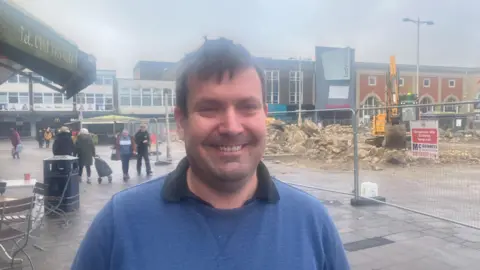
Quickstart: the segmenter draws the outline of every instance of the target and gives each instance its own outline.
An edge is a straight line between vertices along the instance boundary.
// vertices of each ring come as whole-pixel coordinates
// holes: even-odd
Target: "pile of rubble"
[[[440,136],[440,140],[442,141],[453,142],[465,142],[477,140],[480,140],[480,130],[463,130],[455,131],[455,132],[450,129],[445,130],[441,129],[439,129]]]
[[[275,121],[268,126],[268,137],[267,142],[266,155],[293,155],[315,160],[321,160],[328,164],[337,163],[351,164],[354,159],[353,132],[351,126],[331,125],[321,128],[311,121],[306,120],[301,126],[295,125],[288,125],[280,121]],[[362,143],[366,140],[363,136],[359,136],[358,155],[361,164],[376,168],[381,165],[388,164],[403,166],[422,165],[436,163],[453,163],[480,164],[480,148],[476,151],[442,149],[439,160],[432,160],[421,158],[413,157],[408,150],[393,150],[380,148]]]

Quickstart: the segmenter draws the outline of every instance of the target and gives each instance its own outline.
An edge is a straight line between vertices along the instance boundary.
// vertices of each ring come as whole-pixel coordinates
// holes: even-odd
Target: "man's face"
[[[248,177],[255,173],[257,167],[263,155],[265,147],[266,129],[265,123],[267,108],[263,102],[261,82],[254,68],[249,68],[237,73],[231,80],[226,73],[221,83],[217,83],[216,78],[206,81],[201,81],[192,77],[189,83],[189,90],[187,104],[188,115],[184,115],[179,108],[175,108],[175,118],[183,134],[188,158],[195,173],[201,173],[207,184],[214,188],[232,192],[238,189],[239,185]]]
[[[146,126],[144,125],[143,124],[140,128],[141,131],[146,131]]]

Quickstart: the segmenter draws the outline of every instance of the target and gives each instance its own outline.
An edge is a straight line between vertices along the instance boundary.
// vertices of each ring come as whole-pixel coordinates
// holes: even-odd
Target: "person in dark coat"
[[[53,155],[71,155],[75,152],[75,148],[70,131],[67,127],[61,127],[58,134],[55,138],[55,140],[52,147]]]
[[[145,160],[146,172],[146,173],[149,177],[152,173],[149,158],[149,149],[151,141],[150,142],[150,137],[146,124],[142,124],[137,132],[134,137],[136,146],[137,146],[137,174],[139,175],[141,174],[142,160],[143,159]]]
[[[39,148],[43,148],[44,142],[44,132],[46,132],[42,129],[39,129],[36,135],[36,139],[38,143],[39,147]]]
[[[75,152],[78,157],[79,161],[79,172],[80,180],[82,175],[84,166],[87,173],[87,183],[91,184],[91,167],[93,163],[93,158],[96,154],[95,153],[95,147],[92,138],[87,129],[82,128],[79,133],[76,140],[75,147]]]

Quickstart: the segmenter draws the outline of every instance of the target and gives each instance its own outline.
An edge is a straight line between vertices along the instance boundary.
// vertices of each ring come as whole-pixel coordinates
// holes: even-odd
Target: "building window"
[[[425,79],[423,81],[423,87],[429,88],[431,84],[431,82],[429,78]]]
[[[9,102],[7,103],[13,103],[17,104],[19,100],[18,95],[20,93],[14,92],[9,92],[8,95],[8,100]]]
[[[449,112],[458,113],[459,111],[459,106],[457,105],[453,105],[453,104],[451,105],[444,105],[443,107],[443,111],[445,112]],[[450,97],[444,101],[446,102],[444,103],[449,103],[458,102],[458,100],[454,97]]]
[[[428,106],[428,104],[433,104],[433,99],[429,97],[422,97],[419,103],[426,106],[424,106],[420,107],[420,112],[422,113],[433,112],[434,110],[434,106]]]
[[[32,79],[35,79],[31,81],[34,83],[38,83],[38,81],[44,82],[43,81],[43,77],[36,74],[32,74]]]
[[[8,94],[6,93],[0,93],[0,104],[3,104],[8,103]]]
[[[27,93],[19,93],[19,103],[22,104],[29,104],[29,94]]]
[[[171,106],[175,105],[176,101],[175,93],[171,89],[165,88],[164,90],[167,95],[165,96],[166,100],[166,106]]]
[[[377,80],[376,76],[369,76],[368,79],[368,85],[371,86],[376,86],[376,78]]]
[[[104,107],[105,105],[105,110],[113,110],[113,95],[111,94],[106,94],[105,96]]]
[[[15,74],[13,75],[9,78],[8,78],[7,82],[10,83],[18,83],[18,74]]]
[[[19,82],[22,83],[28,83],[29,81],[28,77],[27,77],[20,75],[19,76]]]
[[[110,77],[104,77],[103,80],[103,84],[106,85],[112,85],[113,83],[113,79]]]
[[[162,89],[153,89],[153,106],[163,106],[163,93]]]
[[[59,93],[54,93],[54,104],[63,104],[63,95]]]
[[[120,90],[120,105],[123,106],[129,106],[131,105],[131,101],[130,90],[129,88],[123,88],[121,89]]]
[[[81,93],[77,94],[77,96],[76,103],[79,104],[86,104],[85,94],[84,93]]]
[[[454,80],[449,80],[448,82],[449,88],[455,88],[455,85],[456,81]]]
[[[403,87],[404,85],[404,78],[399,78],[399,87]]]
[[[277,70],[266,70],[265,73],[265,79],[266,99],[266,103],[275,104],[279,104],[279,88],[280,90],[279,83],[280,83],[279,76],[279,71]]]
[[[43,104],[43,94],[41,93],[33,93],[33,103],[36,104]]]
[[[53,93],[43,93],[43,103],[46,104],[53,104]]]
[[[112,85],[113,83],[113,78],[110,76],[97,76],[95,83],[97,85]]]
[[[68,99],[67,98],[65,95],[61,95],[63,96],[64,103],[67,104],[72,104],[73,102],[73,98],[72,97]]]
[[[95,104],[95,94],[86,94],[86,104]]]
[[[134,106],[141,106],[141,90],[139,89],[131,89],[131,105]]]
[[[381,112],[380,109],[372,109],[378,107],[380,107],[382,105],[380,100],[375,96],[370,96],[361,104],[360,117],[361,118],[370,117],[378,114]]]
[[[95,94],[95,104],[98,105],[104,105],[104,94]]]
[[[297,104],[302,101],[300,98],[300,93],[302,93],[303,83],[303,71],[290,71],[289,76],[289,103],[292,104]]]
[[[142,89],[142,106],[152,106],[152,93],[151,89]]]

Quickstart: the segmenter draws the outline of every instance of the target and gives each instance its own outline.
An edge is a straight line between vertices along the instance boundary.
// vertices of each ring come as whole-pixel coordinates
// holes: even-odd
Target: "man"
[[[141,124],[139,131],[135,134],[135,142],[137,146],[137,174],[141,176],[142,158],[143,158],[145,162],[146,169],[146,173],[149,177],[152,173],[149,158],[150,136],[147,130],[147,128],[146,124]]]
[[[12,155],[13,159],[20,159],[19,152],[20,154],[21,148],[21,141],[20,136],[18,132],[15,128],[12,128],[10,129],[11,133],[10,138],[12,146],[13,146],[12,151]]]
[[[121,159],[123,176],[124,183],[130,179],[129,172],[129,164],[131,156],[136,152],[136,146],[133,137],[129,135],[129,131],[125,128],[117,137],[115,147],[116,149],[117,159]]]
[[[225,39],[208,41],[197,51],[186,56],[176,84],[176,107],[174,112],[178,131],[185,143],[186,155],[174,171],[164,177],[139,185],[116,194],[98,214],[88,231],[79,249],[73,264],[72,270],[95,270],[160,269],[178,270],[197,269],[206,270],[217,269],[282,270],[301,269],[348,270],[349,266],[337,231],[327,212],[319,200],[270,176],[269,171],[261,160],[264,153],[267,132],[265,124],[267,109],[262,71],[256,68],[254,61],[246,49]]]

